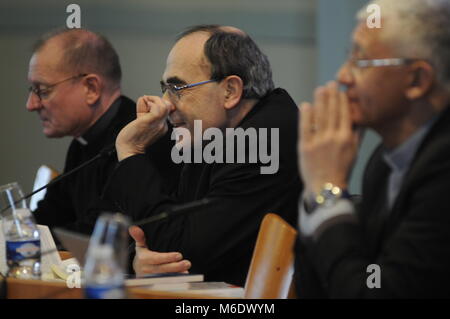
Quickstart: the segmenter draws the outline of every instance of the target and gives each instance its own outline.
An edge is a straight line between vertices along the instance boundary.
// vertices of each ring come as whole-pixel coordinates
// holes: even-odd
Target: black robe
[[[192,262],[191,272],[204,274],[207,281],[223,281],[243,286],[246,278],[259,226],[264,215],[271,212],[278,214],[293,225],[296,225],[298,196],[301,189],[301,184],[298,174],[296,149],[298,110],[296,105],[285,90],[275,89],[257,103],[238,126],[244,129],[253,128],[279,129],[279,171],[274,174],[262,175],[260,171],[261,163],[237,163],[233,164],[221,163],[198,163],[184,164],[181,174],[179,188],[175,197],[167,196],[161,189],[162,182],[155,169],[143,155],[132,156],[121,162],[108,183],[105,194],[106,198],[115,201],[118,207],[135,221],[161,212],[176,204],[185,203],[204,198],[212,198],[216,199],[213,205],[203,207],[182,216],[143,226],[149,248],[158,251],[179,251]]]
[[[48,188],[44,199],[38,202],[38,206],[34,213],[37,223],[47,225],[51,227],[61,227],[88,234],[92,232],[97,218],[102,211],[115,211],[115,207],[107,202],[101,200],[101,193],[109,176],[117,164],[117,157],[115,153],[108,156],[103,157],[86,167]],[[101,151],[106,148],[114,147],[116,136],[125,125],[136,118],[136,104],[124,95],[117,99],[103,116],[82,136],[87,142],[86,146],[75,139],[70,143],[65,162],[64,172],[67,172],[96,156]],[[173,144],[170,138],[170,134],[167,134],[153,146],[149,153],[156,168],[165,179],[170,182],[167,187],[173,187],[177,184],[179,173],[181,167],[170,160],[170,150]]]

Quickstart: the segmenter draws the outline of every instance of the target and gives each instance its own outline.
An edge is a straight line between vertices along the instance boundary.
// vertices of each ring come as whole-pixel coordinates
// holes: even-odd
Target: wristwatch
[[[336,204],[337,201],[342,198],[350,198],[350,195],[346,189],[342,189],[339,187],[331,183],[325,183],[320,192],[308,203],[306,211],[311,214],[318,206],[330,207]]]
[[[333,206],[336,202],[338,200],[342,198],[350,198],[350,195],[346,189],[342,189],[339,187],[331,183],[325,183],[318,195],[316,195],[315,199],[315,203],[318,205],[322,205],[326,207],[328,207]]]

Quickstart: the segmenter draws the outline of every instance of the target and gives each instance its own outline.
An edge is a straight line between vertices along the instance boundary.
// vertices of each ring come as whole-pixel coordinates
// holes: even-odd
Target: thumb
[[[136,226],[131,226],[129,229],[129,233],[131,237],[135,240],[136,247],[147,248],[145,235],[143,231],[140,227]]]

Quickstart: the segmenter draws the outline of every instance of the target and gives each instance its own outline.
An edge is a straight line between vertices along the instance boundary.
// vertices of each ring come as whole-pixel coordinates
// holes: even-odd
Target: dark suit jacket
[[[209,207],[204,207],[183,216],[144,226],[148,246],[155,251],[181,251],[184,257],[192,261],[192,272],[205,274],[206,280],[215,281],[224,281],[244,286],[260,222],[266,213],[275,212],[294,225],[296,222],[298,197],[301,186],[297,171],[296,148],[297,124],[298,109],[288,94],[283,89],[277,89],[259,101],[238,127],[245,129],[279,128],[279,171],[272,175],[260,175],[260,163],[217,164],[211,163],[185,164],[182,170],[177,196],[172,198],[163,193],[160,188],[162,183],[152,166],[142,155],[131,156],[120,163],[106,189],[105,196],[116,201],[117,205],[135,221],[165,210],[173,204],[185,203],[204,198],[217,198],[215,204]]]
[[[101,193],[110,174],[117,164],[117,154],[103,157],[86,167],[48,188],[47,192],[43,200],[38,203],[38,208],[33,212],[38,223],[47,225],[51,227],[62,227],[88,234],[92,232],[98,215],[104,210],[115,210],[113,206],[101,200]],[[92,126],[85,135],[88,140],[88,145],[83,145],[74,138],[69,147],[65,162],[64,173],[69,171],[96,156],[102,149],[113,146],[117,135],[124,126],[136,118],[136,104],[126,96],[122,96],[114,103],[118,103],[117,111],[108,123],[101,123],[103,117]],[[173,164],[168,153],[173,144],[168,133],[152,149],[150,155],[161,175],[176,182],[180,168]]]
[[[368,164],[364,175],[362,204],[357,210],[357,222],[337,222],[323,233],[316,242],[309,241],[297,244],[297,289],[300,297],[371,298],[395,298],[450,297],[450,216],[450,111],[446,109],[428,133],[418,150],[409,170],[405,176],[398,196],[391,210],[386,209],[387,180],[389,175],[389,169],[382,159],[382,147],[376,149]],[[366,268],[371,264],[378,264],[381,269],[381,289],[369,289],[365,283],[369,275]]]

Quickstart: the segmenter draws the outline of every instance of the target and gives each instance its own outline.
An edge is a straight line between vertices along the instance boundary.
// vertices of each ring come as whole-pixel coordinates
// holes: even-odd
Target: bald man
[[[55,31],[44,36],[35,44],[29,65],[28,80],[31,85],[27,103],[27,110],[36,112],[41,120],[44,134],[50,138],[73,137],[66,157],[64,173],[93,158],[104,148],[113,147],[118,132],[128,123],[136,118],[136,106],[134,102],[121,94],[121,69],[118,55],[107,39],[100,35],[84,29],[69,29]],[[38,207],[34,212],[37,222],[52,227],[65,227],[76,231],[90,234],[98,216],[104,210],[121,211],[120,207],[100,199],[103,187],[117,162],[116,155],[102,157],[97,161],[49,188],[44,199],[38,203]],[[170,159],[170,136],[166,135],[148,151],[148,159],[169,186],[175,184],[178,178],[178,168]]]

